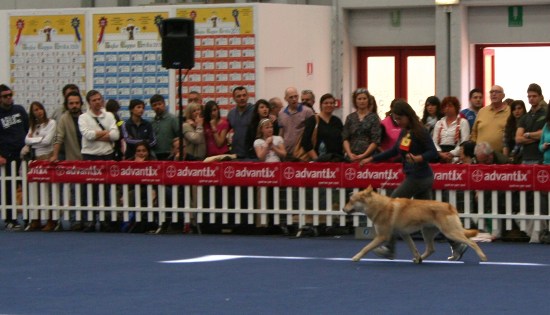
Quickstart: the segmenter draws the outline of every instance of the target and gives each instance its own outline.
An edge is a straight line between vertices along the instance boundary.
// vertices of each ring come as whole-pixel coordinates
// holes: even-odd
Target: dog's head
[[[364,212],[366,207],[366,203],[367,198],[369,198],[373,191],[371,184],[367,189],[351,194],[349,200],[346,204],[342,210],[347,214],[351,214],[355,212]]]

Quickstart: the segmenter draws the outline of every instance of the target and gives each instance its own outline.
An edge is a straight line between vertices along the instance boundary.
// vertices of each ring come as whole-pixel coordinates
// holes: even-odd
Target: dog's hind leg
[[[488,260],[485,254],[484,253],[477,244],[477,243],[469,239],[466,240],[468,241],[464,242],[473,249],[479,257],[481,261],[485,262]]]
[[[352,261],[356,262],[358,261],[371,250],[381,245],[386,241],[388,240],[388,238],[377,235],[373,240],[362,249],[354,256],[352,257]]]
[[[422,229],[422,233],[425,244],[426,247],[424,252],[421,256],[422,260],[424,260],[430,256],[435,252],[434,241],[436,235],[439,231],[437,228],[433,227],[427,227]]]
[[[422,262],[422,258],[419,253],[416,247],[414,242],[411,237],[410,234],[401,234],[401,236],[405,241],[409,247],[413,255],[413,262],[417,264],[423,263]]]

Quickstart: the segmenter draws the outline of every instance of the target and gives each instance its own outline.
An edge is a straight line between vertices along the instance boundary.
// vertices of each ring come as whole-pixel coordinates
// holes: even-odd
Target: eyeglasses
[[[355,95],[359,94],[363,94],[364,93],[368,94],[368,90],[365,88],[361,88],[357,89],[354,93]]]
[[[8,98],[13,97],[13,93],[8,93],[10,94],[1,95],[2,98]]]

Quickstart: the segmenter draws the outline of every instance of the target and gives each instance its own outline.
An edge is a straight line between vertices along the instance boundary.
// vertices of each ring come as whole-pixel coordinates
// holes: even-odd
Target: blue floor
[[[550,246],[521,243],[479,243],[489,258],[489,264],[478,264],[478,258],[472,250],[467,251],[461,263],[445,263],[450,251],[446,243],[436,243],[436,252],[429,261],[417,266],[410,261],[411,255],[404,242],[398,242],[397,261],[381,260],[369,253],[362,262],[354,263],[349,260],[366,242],[348,236],[292,239],[281,236],[187,235],[156,235],[63,232],[57,233],[0,231],[0,291],[0,314],[542,314],[548,303],[548,280],[550,276]],[[236,255],[240,257],[220,256],[221,260],[201,262],[179,261],[203,257],[216,258],[212,255]]]

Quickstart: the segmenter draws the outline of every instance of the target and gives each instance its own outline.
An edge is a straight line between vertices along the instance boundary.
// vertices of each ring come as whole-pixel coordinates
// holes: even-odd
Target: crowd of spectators
[[[20,163],[23,156],[41,160],[146,160],[151,158],[159,160],[206,160],[221,156],[223,160],[262,161],[358,162],[399,145],[396,141],[401,130],[392,113],[394,103],[401,100],[396,98],[383,119],[379,116],[375,97],[364,87],[353,91],[351,100],[353,111],[342,120],[335,114],[337,99],[329,93],[322,95],[317,108],[315,94],[310,90],[299,91],[294,86],[284,90],[284,101],[276,97],[250,103],[247,89],[241,85],[232,90],[234,106],[224,118],[219,106],[213,99],[204,103],[199,92],[189,92],[182,126],[174,114],[169,113],[164,98],[160,95],[154,95],[148,100],[131,100],[129,104],[130,118],[123,122],[118,115],[120,106],[116,100],[105,101],[99,91],[91,90],[85,95],[89,108],[85,111],[79,88],[69,83],[63,90],[64,104],[49,119],[43,105],[38,102],[30,104],[28,114],[22,105],[14,105],[12,89],[1,84],[0,117],[3,123],[0,132],[0,166],[13,161]],[[497,163],[550,164],[550,118],[540,85],[532,83],[527,88],[530,111],[521,100],[505,100],[504,88],[495,84],[489,92],[490,104],[483,105],[483,91],[474,88],[470,93],[468,106],[464,109],[456,96],[446,96],[441,100],[436,96],[428,96],[419,122],[429,133],[438,153],[433,163]],[[29,230],[43,228],[47,231],[54,230],[57,223],[47,218],[32,218],[27,224]],[[152,122],[142,118],[147,106],[147,101],[155,113]],[[6,222],[8,228],[22,228],[9,215]],[[138,156],[138,150],[147,150],[147,157]],[[94,218],[88,218],[83,226],[94,224]],[[40,226],[40,219],[48,220],[46,226]]]

